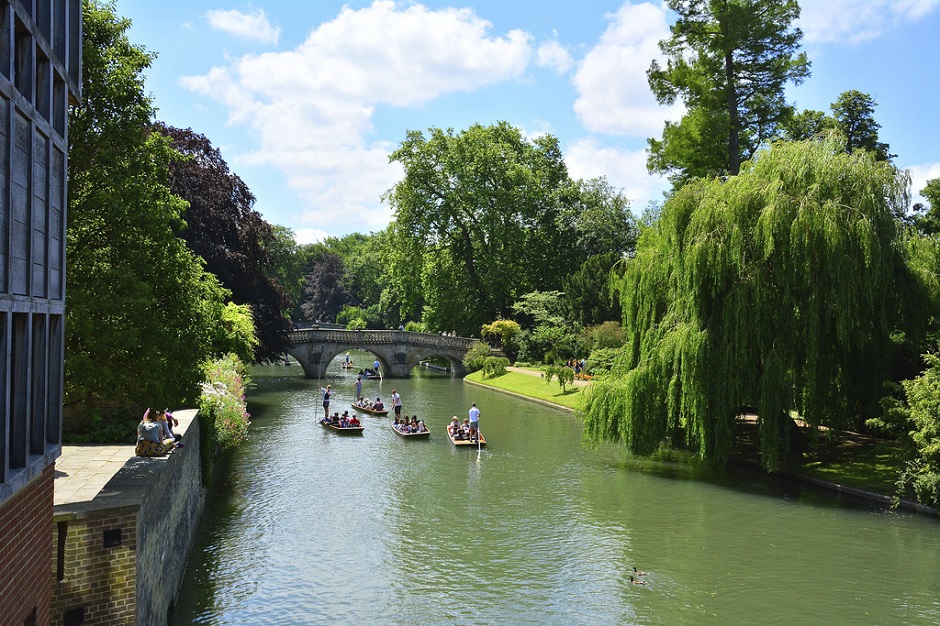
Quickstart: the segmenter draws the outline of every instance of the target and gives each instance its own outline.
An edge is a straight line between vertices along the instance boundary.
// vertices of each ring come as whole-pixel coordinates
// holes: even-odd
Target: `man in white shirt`
[[[470,442],[479,438],[479,422],[480,412],[475,403],[473,403],[469,411],[470,429]]]

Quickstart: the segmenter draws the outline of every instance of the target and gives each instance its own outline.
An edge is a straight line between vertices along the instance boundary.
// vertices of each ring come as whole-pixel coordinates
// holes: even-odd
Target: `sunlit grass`
[[[556,379],[549,383],[543,378],[516,372],[508,372],[502,376],[484,379],[482,371],[478,371],[466,376],[466,380],[518,394],[527,397],[545,401],[572,409],[576,408],[580,400],[581,387],[568,385],[563,393]]]

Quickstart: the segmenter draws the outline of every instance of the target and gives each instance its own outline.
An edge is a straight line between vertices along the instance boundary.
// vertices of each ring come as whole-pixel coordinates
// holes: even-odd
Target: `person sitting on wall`
[[[182,434],[177,434],[174,429],[179,425],[179,421],[172,414],[170,410],[167,408],[163,410],[163,414],[165,417],[168,431],[171,436],[178,442],[182,439]]]
[[[138,456],[147,457],[162,456],[174,448],[175,441],[171,438],[164,439],[162,430],[164,429],[156,418],[152,409],[148,408],[145,413],[137,429],[137,442],[134,453]]]

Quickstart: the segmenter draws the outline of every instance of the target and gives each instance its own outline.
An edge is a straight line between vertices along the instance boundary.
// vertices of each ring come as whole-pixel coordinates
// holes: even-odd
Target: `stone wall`
[[[178,411],[173,414],[181,421],[177,431],[184,434],[185,447],[176,449],[169,456],[152,458],[132,457],[92,501],[55,507],[53,533],[53,563],[52,624],[56,626],[89,626],[109,624],[158,626],[167,623],[167,615],[176,597],[205,503],[206,493],[201,481],[199,431],[194,411]]]

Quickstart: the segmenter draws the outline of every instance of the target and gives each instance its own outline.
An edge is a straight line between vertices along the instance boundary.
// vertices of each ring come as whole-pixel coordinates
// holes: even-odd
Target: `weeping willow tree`
[[[757,407],[761,459],[768,468],[776,468],[784,455],[794,412],[810,424],[843,427],[861,417],[854,413],[880,391],[890,351],[889,335],[901,307],[892,291],[898,273],[906,270],[893,214],[908,205],[908,177],[868,153],[846,154],[844,143],[836,139],[779,144],[759,153],[736,177],[695,181],[682,188],[664,205],[659,221],[644,230],[619,285],[629,343],[612,375],[591,385],[581,407],[587,443],[622,442],[633,454],[650,455],[666,437],[682,441],[702,459],[726,460],[733,442],[735,422],[743,407]]]

